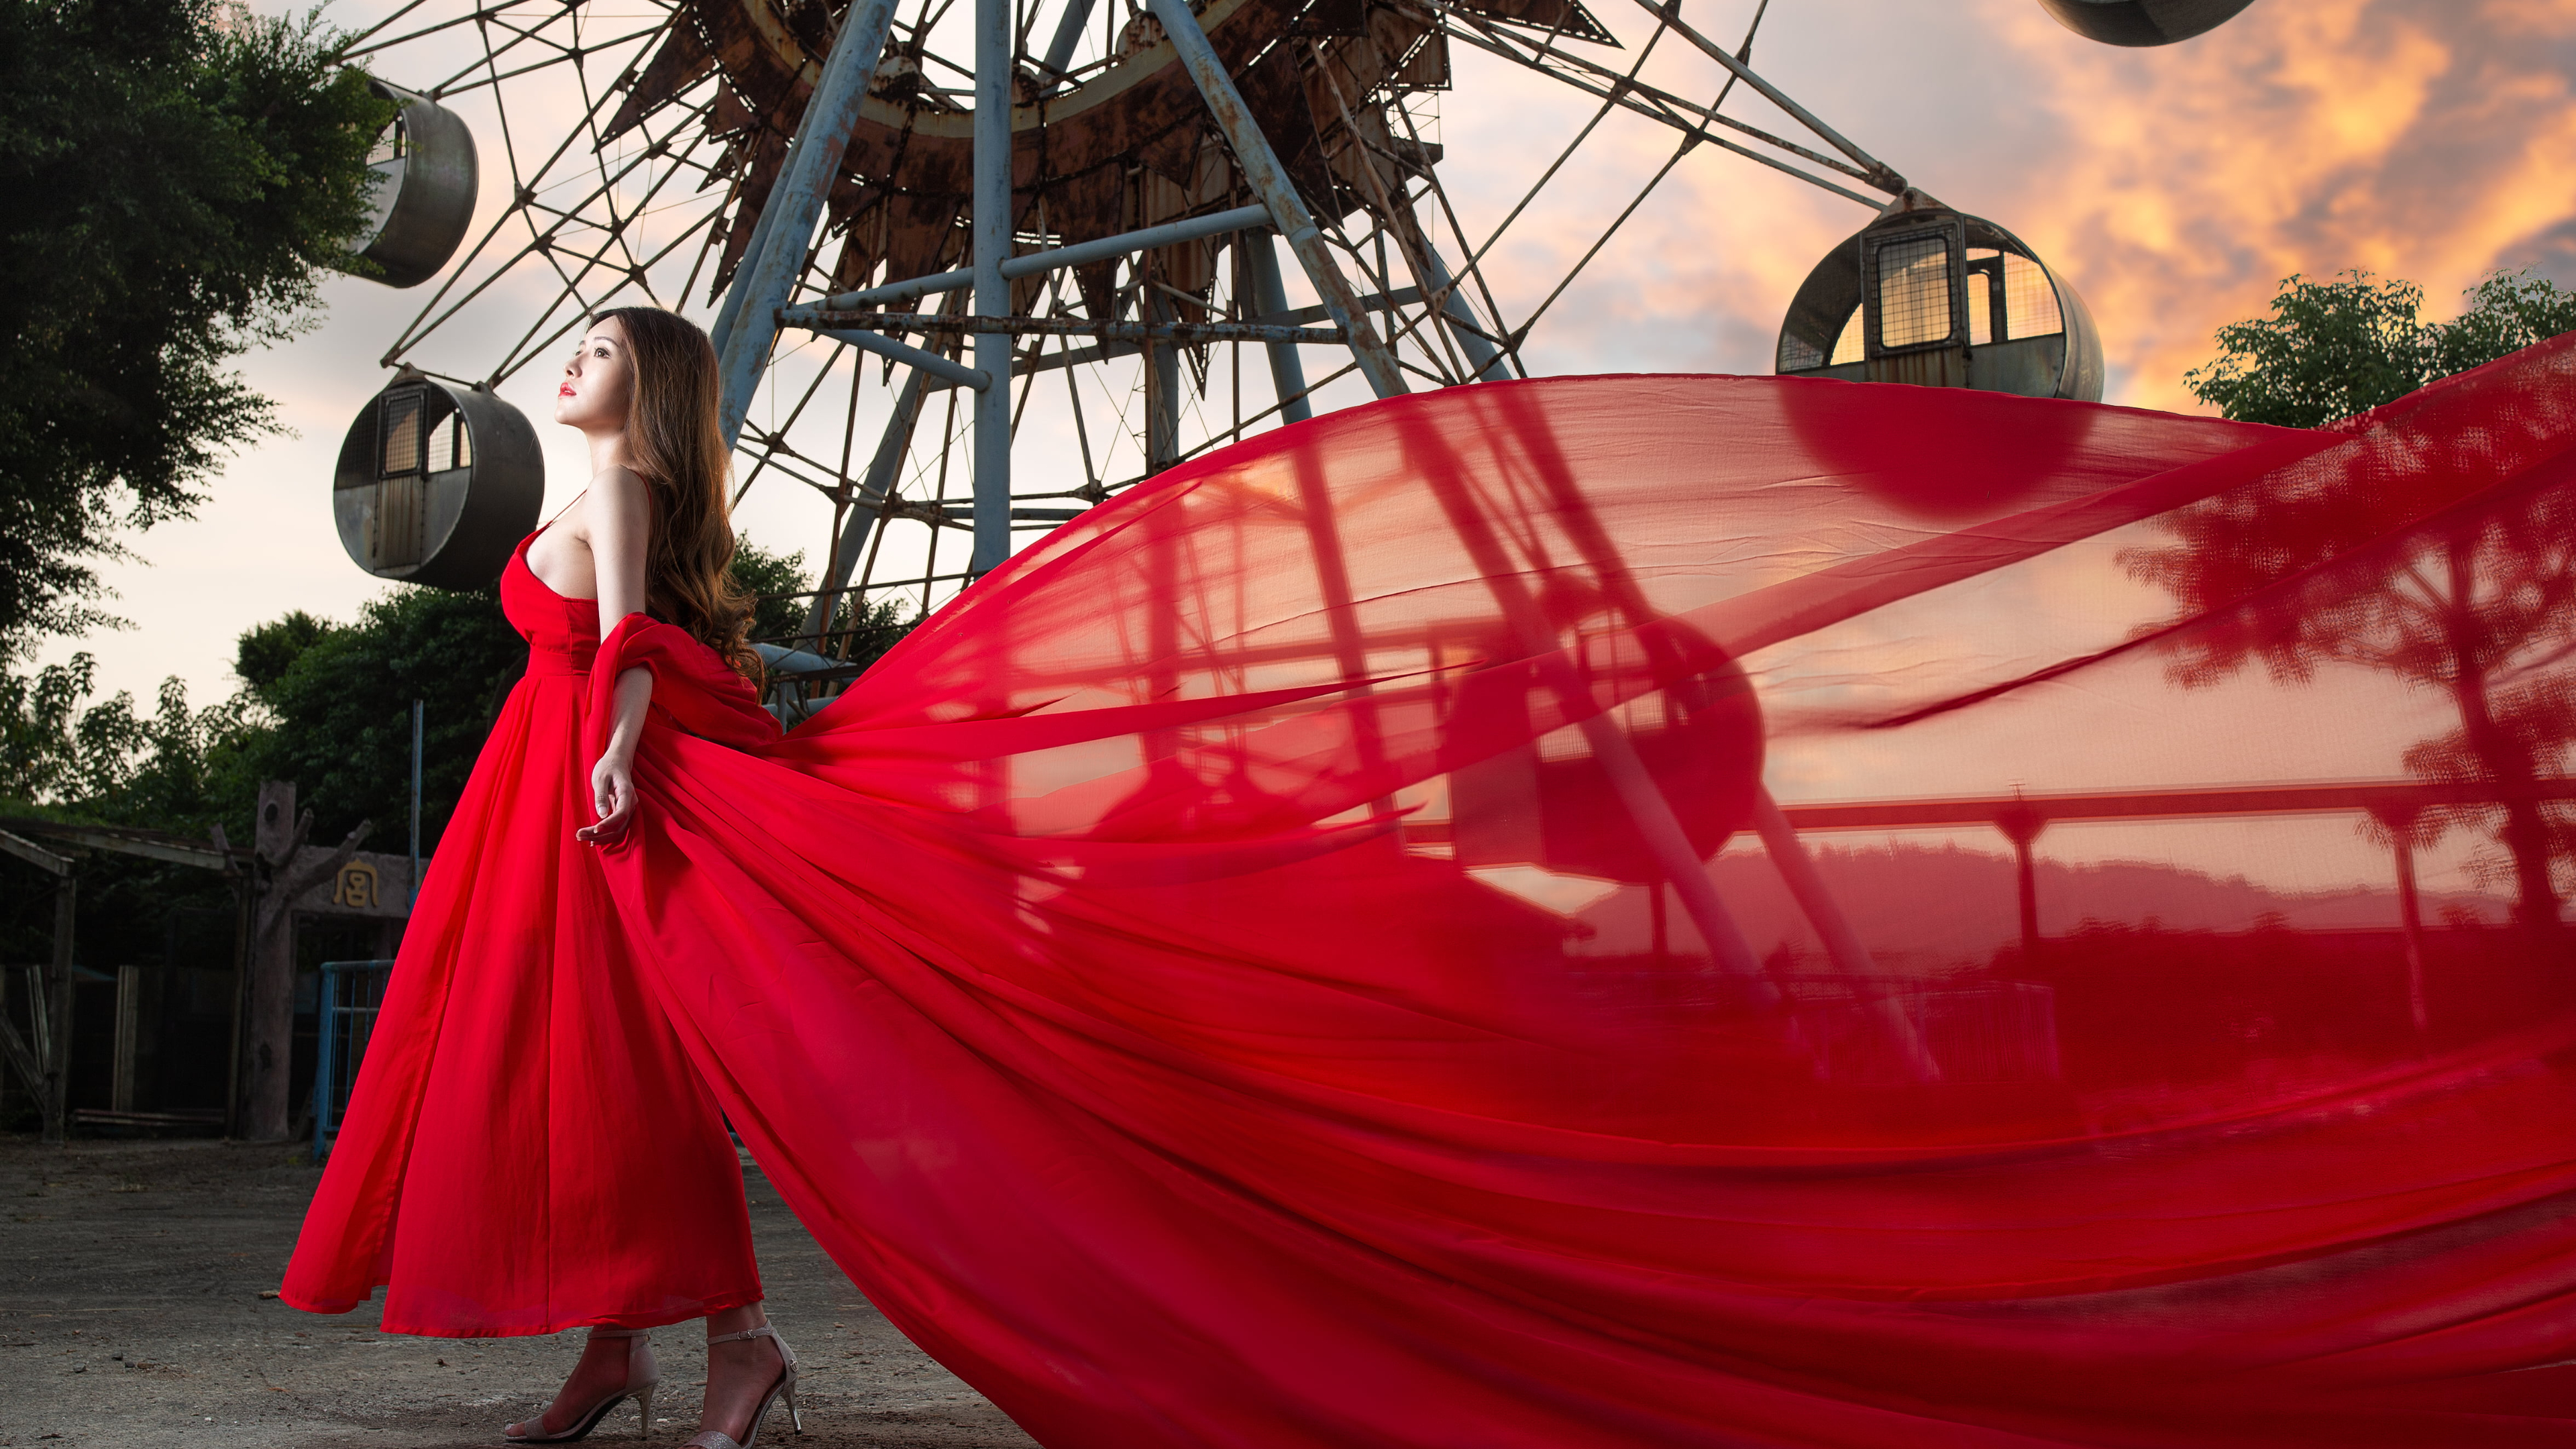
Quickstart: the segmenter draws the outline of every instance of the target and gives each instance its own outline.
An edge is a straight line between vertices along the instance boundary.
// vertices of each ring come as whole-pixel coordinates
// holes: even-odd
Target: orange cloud
[[[2209,359],[2217,326],[2262,312],[2282,277],[2359,268],[2423,283],[2436,316],[2489,270],[2534,262],[2576,281],[2576,0],[2264,0],[2217,32],[2177,46],[2137,50],[2094,45],[2061,29],[2030,0],[1984,0],[1934,7],[1854,0],[1773,7],[1754,59],[1793,94],[1935,195],[2010,226],[2076,283],[2103,326],[2116,401],[2191,410],[2181,374]],[[1817,256],[1868,218],[1863,209],[1706,151],[1685,162],[1543,324],[1534,358],[1548,372],[1658,365],[1762,371],[1786,299]],[[1673,146],[1670,132],[1612,123],[1493,260],[1499,293],[1541,297]],[[1548,81],[1525,75],[1470,78],[1447,102],[1452,193],[1508,190],[1542,114],[1571,131]],[[1688,94],[1712,89],[1715,67],[1687,54],[1658,59],[1649,77]],[[1767,126],[1786,120],[1739,95],[1728,111]],[[1722,36],[1743,17],[1722,9],[1698,22]],[[1644,32],[1624,15],[1605,11],[1632,41]]]
[[[2007,15],[2006,41],[2033,60],[2034,100],[2061,122],[2063,141],[2051,159],[2068,183],[2020,188],[2015,226],[2058,259],[2097,311],[2129,402],[2187,407],[2180,374],[2207,358],[2216,325],[2261,311],[2281,276],[2362,268],[2423,283],[2438,315],[2468,286],[2569,216],[2576,194],[2576,113],[2570,102],[2565,55],[2576,38],[2576,4],[2538,0],[2269,0],[2202,41],[2148,53],[2082,46],[2037,13]]]

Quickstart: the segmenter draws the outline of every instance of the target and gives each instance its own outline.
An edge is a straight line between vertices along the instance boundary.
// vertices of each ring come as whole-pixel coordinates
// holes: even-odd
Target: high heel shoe
[[[568,1429],[552,1433],[543,1432],[543,1416],[504,1427],[505,1444],[546,1444],[579,1441],[591,1433],[614,1407],[630,1397],[636,1401],[641,1419],[638,1437],[650,1437],[653,1422],[652,1402],[660,1377],[650,1343],[649,1330],[593,1327],[589,1339],[629,1339],[627,1382],[582,1412]],[[524,1427],[538,1431],[525,1434],[514,1432]]]
[[[762,1396],[751,1415],[746,1439],[738,1442],[720,1431],[704,1430],[690,1440],[683,1449],[755,1449],[762,1422],[772,1404],[783,1394],[795,1433],[804,1433],[796,1398],[797,1361],[792,1349],[773,1326],[764,1325],[742,1332],[709,1336],[708,1345],[766,1337],[773,1341],[781,1357],[780,1375]]]

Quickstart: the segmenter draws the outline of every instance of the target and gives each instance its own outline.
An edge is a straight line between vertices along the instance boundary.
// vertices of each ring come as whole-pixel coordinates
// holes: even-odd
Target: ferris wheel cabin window
[[[407,154],[405,121],[398,111],[395,116],[379,133],[372,146],[367,160],[370,167],[401,161]]]
[[[1940,232],[1888,239],[1876,249],[1879,347],[1891,349],[1908,348],[1949,341],[1954,331],[1951,238]]]
[[[1970,248],[1966,255],[1966,294],[1971,346],[2060,334],[2065,328],[2055,289],[2043,268],[2029,258],[1994,248]]]
[[[382,481],[421,473],[423,417],[427,390],[419,387],[395,388],[384,394],[380,403],[382,417],[380,426],[381,448],[378,476]]]

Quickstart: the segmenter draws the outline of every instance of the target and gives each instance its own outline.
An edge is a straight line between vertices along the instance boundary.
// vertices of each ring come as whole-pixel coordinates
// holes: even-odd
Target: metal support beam
[[[1068,0],[1067,8],[1061,16],[1043,58],[1043,64],[1048,73],[1047,88],[1052,91],[1066,72],[1092,12],[1093,0]]]
[[[1852,160],[1868,173],[1872,183],[1899,194],[1905,187],[1905,179],[1867,153],[1753,71],[1747,63],[1680,19],[1680,0],[1637,0],[1638,4],[1694,46]]]
[[[765,204],[754,225],[751,238],[737,264],[736,273],[723,298],[717,318],[710,331],[710,337],[720,359],[726,354],[730,338],[751,289],[744,283],[753,264],[765,254],[779,207]]]
[[[1011,312],[1011,287],[1001,268],[1011,251],[1014,228],[1011,185],[1011,107],[1015,52],[1011,0],[975,0],[975,103],[972,121],[972,315],[1005,319]],[[979,577],[1009,557],[1011,395],[1007,385],[979,389],[973,410],[973,495],[975,520],[969,572]],[[991,380],[1009,379],[1013,339],[1006,333],[977,333],[974,348],[975,368]]]
[[[1506,380],[1513,376],[1508,361],[1483,331],[1437,249],[1426,234],[1419,242],[1430,286],[1445,295],[1442,305],[1442,318],[1461,352],[1466,356],[1474,381]]]
[[[1262,317],[1279,316],[1289,311],[1276,251],[1276,237],[1268,235],[1244,239],[1240,246],[1251,275],[1254,308]],[[1301,359],[1294,342],[1273,341],[1266,344],[1269,365],[1283,422],[1294,423],[1310,419],[1313,412]]]
[[[1231,341],[1258,341],[1337,345],[1347,341],[1347,333],[1338,327],[1308,328],[1260,321],[1244,322],[1177,323],[1158,319],[1168,315],[1155,308],[1158,320],[1138,323],[1102,322],[1076,317],[962,317],[938,314],[859,312],[834,312],[802,307],[781,309],[781,325],[809,328],[839,336],[837,329],[873,332],[957,332],[977,334],[1087,336],[1105,340],[1162,341],[1185,344]],[[1031,369],[1016,366],[1015,372],[1023,374]]]
[[[810,607],[805,633],[821,647],[822,637],[873,532],[878,512],[889,494],[916,425],[925,391],[926,370],[916,369],[909,373],[851,506],[851,515],[845,520],[823,582]]]
[[[990,387],[991,375],[985,371],[963,365],[938,354],[910,346],[872,330],[849,328],[817,327],[818,334],[871,353],[887,357],[910,366],[917,374],[926,373],[983,393]]]
[[[1769,860],[1816,933],[1836,971],[1847,978],[1853,990],[1869,994],[1870,1002],[1897,1053],[1905,1058],[1917,1081],[1940,1081],[1943,1072],[1901,999],[1876,980],[1876,964],[1766,785],[1757,781],[1754,792],[1754,822]]]
[[[1003,277],[1014,280],[1184,242],[1270,225],[1268,209],[1255,205],[1169,223],[1085,242],[1006,257],[999,266]],[[969,268],[884,284],[876,287],[832,296],[820,305],[823,310],[852,310],[897,304],[935,293],[971,286],[975,273]]]
[[[1375,331],[1353,288],[1332,261],[1318,227],[1185,0],[1148,0],[1150,11],[1163,26],[1257,198],[1267,207],[1333,321],[1348,331],[1349,344],[1362,373],[1380,398],[1409,392],[1391,350]]]
[[[1148,346],[1149,365],[1145,372],[1147,437],[1146,475],[1153,476],[1175,465],[1179,459],[1180,373],[1178,347],[1167,338],[1156,338]],[[1165,300],[1148,290],[1141,298],[1153,323],[1168,326],[1171,310]]]
[[[781,179],[770,194],[755,232],[756,249],[739,266],[725,310],[731,317],[719,352],[722,433],[729,448],[737,439],[776,335],[775,309],[789,301],[868,86],[880,60],[896,0],[858,0],[845,15],[818,84],[808,102]]]

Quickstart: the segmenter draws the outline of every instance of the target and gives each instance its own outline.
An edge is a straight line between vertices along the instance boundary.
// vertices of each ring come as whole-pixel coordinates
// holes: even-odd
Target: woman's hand
[[[594,845],[615,844],[623,840],[633,817],[636,799],[631,748],[622,750],[613,745],[595,763],[591,776],[596,823],[576,831],[576,839]]]
[[[616,844],[624,839],[637,805],[632,766],[646,720],[653,678],[649,668],[638,666],[621,671],[614,690],[614,720],[610,737],[590,776],[597,824],[576,830],[576,839],[593,845]]]

